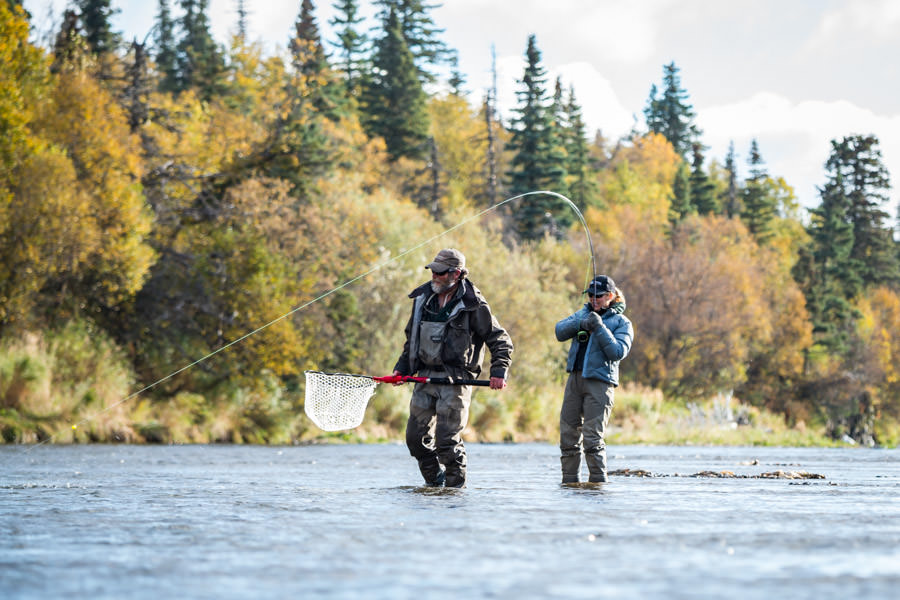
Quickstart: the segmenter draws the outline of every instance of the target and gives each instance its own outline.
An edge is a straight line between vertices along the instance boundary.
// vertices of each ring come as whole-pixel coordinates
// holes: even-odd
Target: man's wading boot
[[[432,487],[443,487],[445,483],[446,477],[445,470],[440,470],[437,475],[431,482],[427,482],[425,486]]]

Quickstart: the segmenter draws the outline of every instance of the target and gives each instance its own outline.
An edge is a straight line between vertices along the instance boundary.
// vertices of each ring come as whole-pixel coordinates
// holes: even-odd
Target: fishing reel
[[[576,333],[576,338],[579,343],[585,343],[587,342],[590,335],[589,331],[581,330]]]

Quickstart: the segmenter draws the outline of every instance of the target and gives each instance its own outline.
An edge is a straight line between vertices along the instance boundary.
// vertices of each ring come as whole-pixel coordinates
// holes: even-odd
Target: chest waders
[[[406,442],[412,456],[417,459],[421,473],[427,485],[454,487],[465,486],[467,458],[461,434],[467,422],[471,396],[471,387],[467,385],[446,386],[417,382],[410,403],[410,412],[406,433]],[[419,373],[428,376],[443,375],[445,371],[442,356],[443,343],[449,320],[462,309],[462,303],[458,303],[451,311],[447,321],[420,321],[418,327],[416,359]]]
[[[447,324],[446,322],[421,321],[419,331],[419,336],[418,359],[421,365],[428,367],[442,367],[441,352],[443,339]]]

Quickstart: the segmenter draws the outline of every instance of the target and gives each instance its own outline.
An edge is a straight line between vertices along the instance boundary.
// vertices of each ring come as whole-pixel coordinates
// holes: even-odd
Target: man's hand
[[[504,378],[496,377],[491,376],[490,381],[490,389],[498,390],[502,390],[507,386],[507,382]]]
[[[591,311],[587,316],[583,318],[580,324],[581,329],[591,332],[593,331],[601,325],[602,321],[598,313]]]
[[[393,373],[394,376],[401,376],[401,374],[399,371],[395,370]],[[398,382],[392,384],[395,386],[403,385],[403,383],[402,381],[398,381]]]

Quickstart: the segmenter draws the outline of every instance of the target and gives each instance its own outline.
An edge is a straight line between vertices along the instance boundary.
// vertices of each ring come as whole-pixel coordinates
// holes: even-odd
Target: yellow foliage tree
[[[484,195],[487,146],[487,134],[485,122],[471,107],[465,98],[451,94],[433,98],[428,105],[430,121],[430,133],[433,137],[437,146],[438,162],[446,176],[447,193],[443,201],[442,214],[477,205],[473,200]]]
[[[858,321],[861,355],[856,358],[874,393],[874,407],[878,416],[900,419],[900,339],[897,334],[900,329],[900,296],[893,290],[883,287],[879,287],[860,299],[857,304],[862,316]]]
[[[604,213],[604,228],[599,231],[601,238],[618,239],[618,233],[615,226],[619,211],[627,207],[640,213],[644,219],[661,226],[667,222],[673,181],[681,159],[670,143],[660,134],[651,133],[635,139],[631,145],[620,148],[613,158],[608,169],[602,172],[600,180],[603,200],[608,208]]]
[[[61,191],[74,198],[85,197],[77,206],[84,207],[85,215],[71,227],[77,228],[88,241],[85,245],[90,251],[81,269],[68,270],[56,276],[55,288],[66,291],[96,310],[112,306],[133,296],[141,287],[155,256],[146,241],[152,226],[152,215],[144,199],[140,184],[142,169],[137,138],[131,134],[123,111],[103,88],[86,72],[67,68],[59,74],[52,94],[40,108],[33,127],[36,133],[64,152],[71,162],[77,183],[74,190]],[[54,190],[45,189],[45,202],[53,202]],[[30,194],[23,184],[20,194]]]

